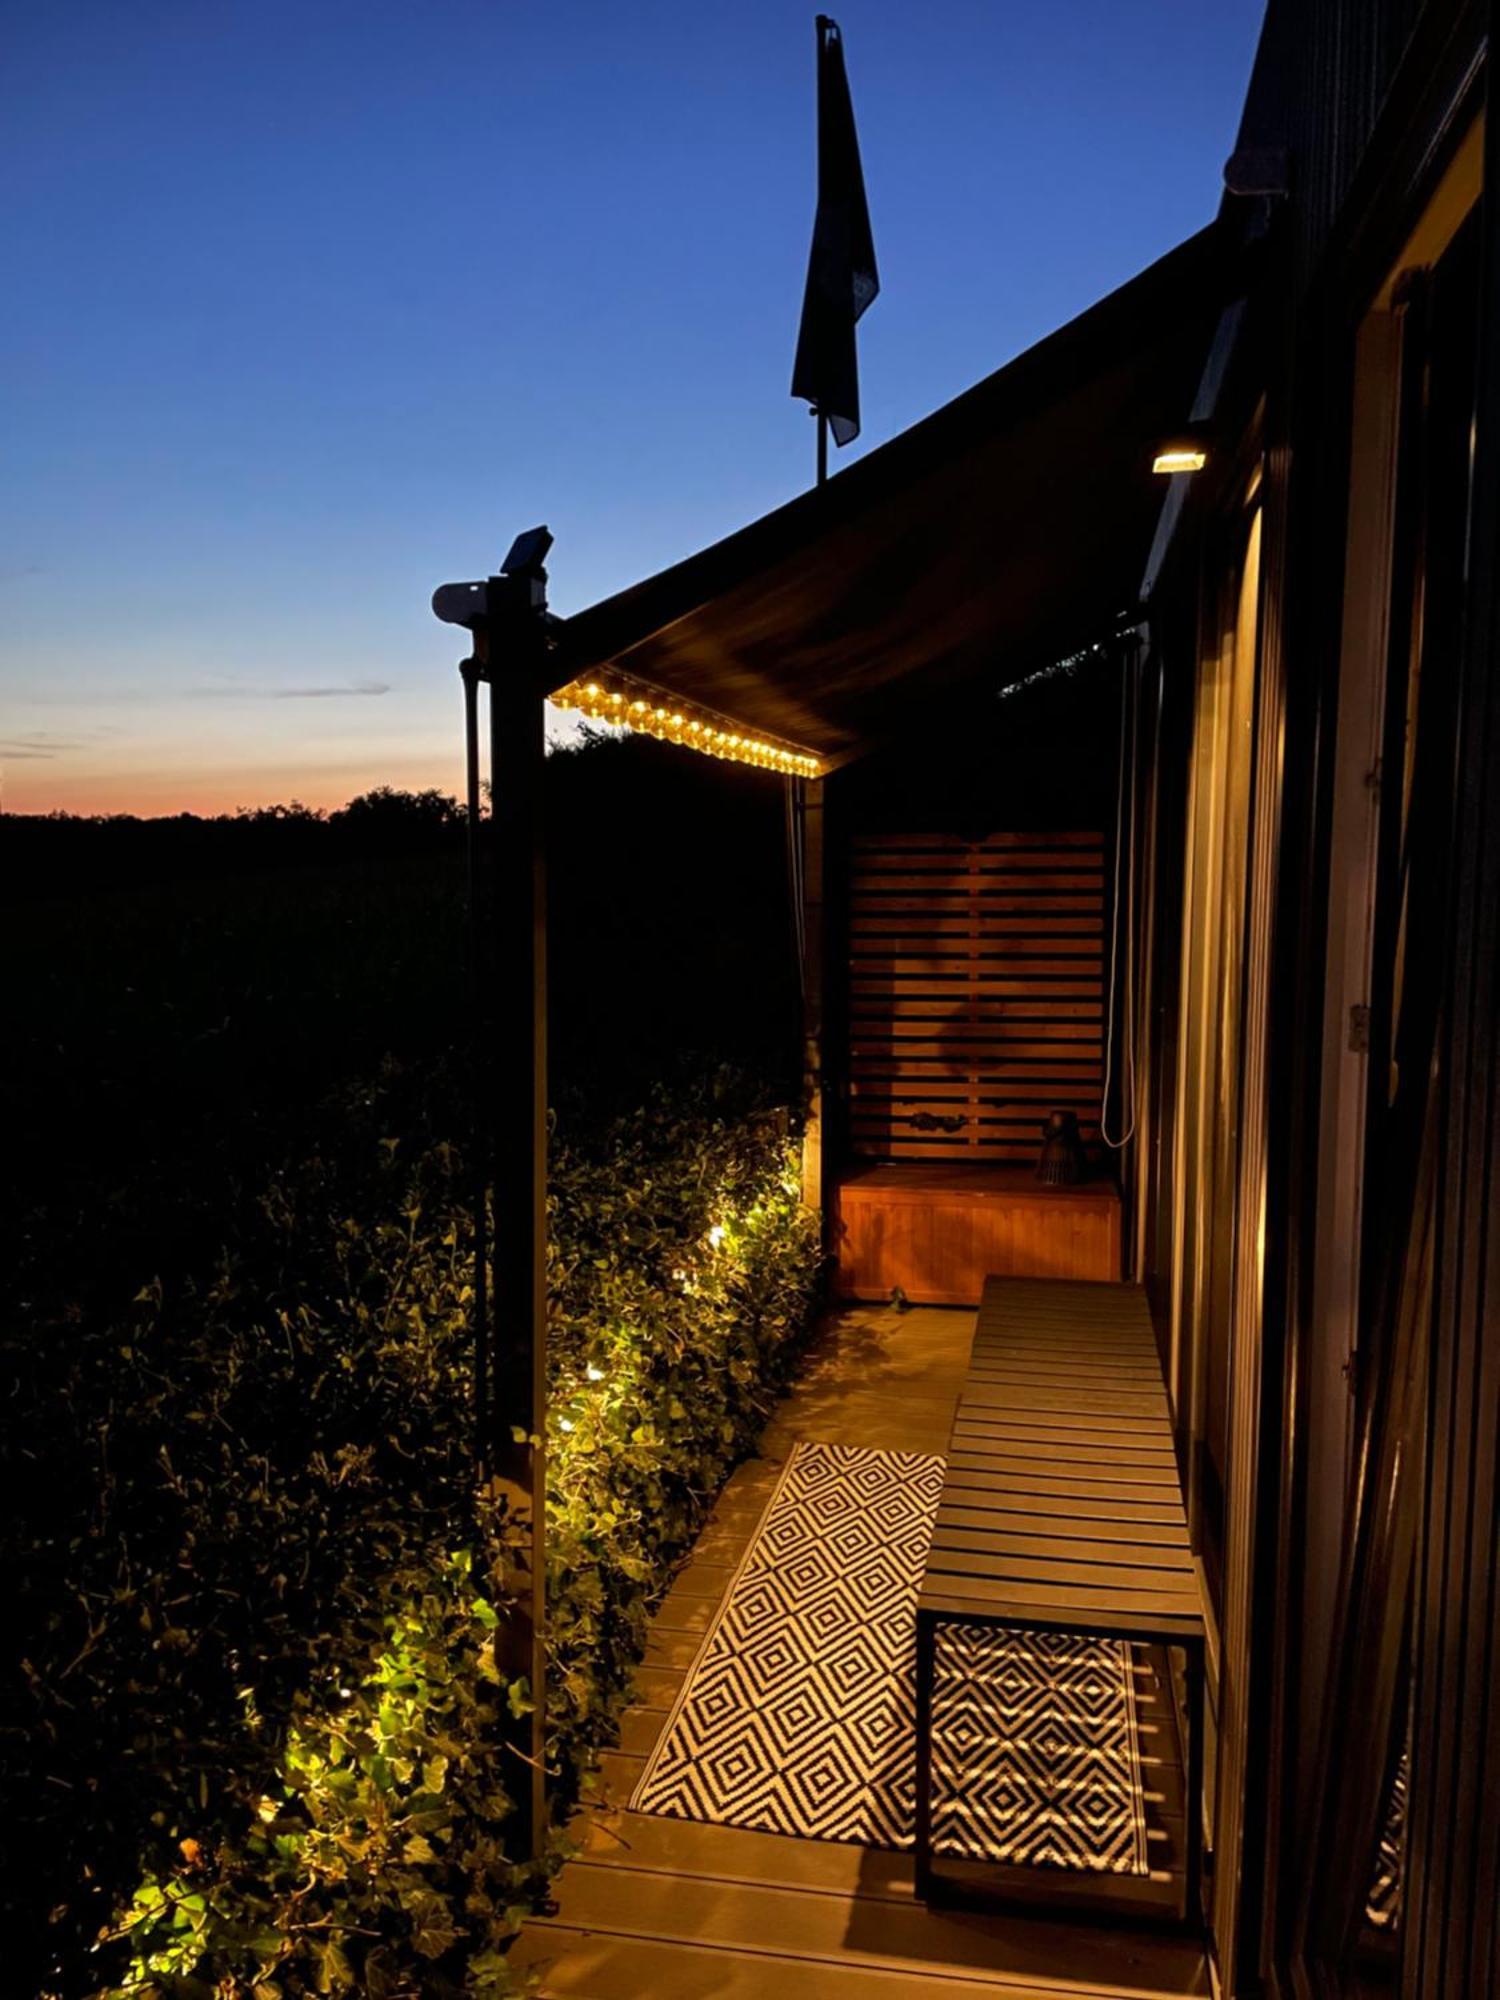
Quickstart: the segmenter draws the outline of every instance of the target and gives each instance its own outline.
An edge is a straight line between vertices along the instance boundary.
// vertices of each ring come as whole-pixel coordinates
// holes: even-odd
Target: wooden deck
[[[1210,1992],[1203,1955],[1188,1941],[1088,1923],[930,1911],[914,1897],[912,1856],[634,1814],[623,1808],[793,1443],[800,1438],[939,1453],[945,1449],[974,1334],[972,1312],[862,1309],[844,1313],[828,1327],[798,1385],[774,1414],[756,1458],[731,1479],[688,1564],[659,1612],[619,1748],[604,1756],[593,1802],[571,1828],[581,1853],[558,1878],[556,1917],[532,1920],[515,1945],[514,1963],[543,1967],[542,1993],[600,2000],[919,2000],[919,1996],[989,1994],[1012,2000],[1088,1996],[1088,2000],[1171,2000]]]

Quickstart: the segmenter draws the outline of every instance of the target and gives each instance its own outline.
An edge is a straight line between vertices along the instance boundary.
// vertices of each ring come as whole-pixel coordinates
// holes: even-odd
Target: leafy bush
[[[279,1995],[356,1991],[392,1995],[506,1992],[504,1950],[527,1886],[505,1852],[506,1801],[492,1753],[500,1707],[532,1696],[497,1680],[492,1636],[506,1608],[492,1585],[506,1523],[475,1502],[469,1475],[468,1224],[459,1155],[438,1135],[455,1122],[433,1080],[394,1073],[337,1104],[338,1164],[312,1157],[264,1192],[206,1283],[144,1286],[127,1319],[54,1331],[44,1350],[8,1342],[16,1450],[35,1502],[13,1523],[14,1588],[31,1645],[5,1726],[8,1789],[26,1899],[51,1921],[32,1989]],[[723,1076],[598,1133],[573,1127],[553,1146],[549,1724],[555,1795],[566,1802],[624,1704],[649,1609],[724,1476],[747,1447],[791,1360],[813,1296],[817,1248],[795,1193],[786,1116]]]

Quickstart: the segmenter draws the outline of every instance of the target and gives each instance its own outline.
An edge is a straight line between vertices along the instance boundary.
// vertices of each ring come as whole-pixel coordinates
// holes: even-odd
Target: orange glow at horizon
[[[51,760],[6,764],[2,801],[5,813],[42,815],[55,812],[89,815],[128,814],[147,818],[188,812],[205,817],[298,802],[317,811],[341,807],[352,798],[383,785],[413,792],[433,788],[460,797],[463,786],[461,744],[451,759],[378,757],[321,767],[258,766],[227,768],[70,771],[46,768]]]
[[[14,738],[25,747],[11,750],[0,736],[0,806],[7,814],[36,815],[63,812],[84,816],[121,814],[152,817],[189,813],[212,816],[298,803],[315,810],[333,810],[380,786],[415,792],[433,788],[461,800],[465,786],[462,725],[434,728],[419,716],[403,744],[397,731],[385,727],[361,743],[298,744],[288,753],[262,735],[240,743],[241,756],[235,759],[231,739],[221,730],[193,739],[163,731],[149,741],[104,736],[94,742],[64,730]],[[548,710],[548,743],[565,746],[579,740],[576,721]]]

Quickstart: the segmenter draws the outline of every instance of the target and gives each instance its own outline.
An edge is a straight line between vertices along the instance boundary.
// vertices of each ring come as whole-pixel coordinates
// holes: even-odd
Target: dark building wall
[[[942,705],[932,723],[909,734],[899,747],[856,762],[829,780],[829,793],[846,832],[953,832],[976,838],[992,832],[1031,829],[1103,830],[1113,822],[1118,772],[1121,670],[1116,660],[1093,656],[1077,667],[1014,689],[980,687]]]
[[[1235,150],[1248,181],[1265,186],[1284,168],[1284,198],[1226,197],[1226,224],[1262,236],[1260,339],[1239,421],[1263,425],[1262,729],[1276,734],[1254,810],[1271,815],[1276,867],[1264,1079],[1264,1292],[1258,1330],[1253,1643],[1241,1669],[1245,1743],[1242,1849],[1219,1857],[1237,1876],[1217,1952],[1237,1994],[1354,1995],[1354,1965],[1317,1905],[1355,1900],[1360,1764],[1385,1758],[1384,1728],[1358,1706],[1333,1718],[1339,1752],[1321,1774],[1297,1754],[1324,1690],[1299,1657],[1306,1376],[1318,1218],[1318,1126],[1329,907],[1345,886],[1329,877],[1329,821],[1345,576],[1356,327],[1419,217],[1476,106],[1490,8],[1441,0],[1272,0]],[[1498,633],[1493,572],[1500,541],[1500,274],[1495,214],[1486,214],[1471,573],[1467,576],[1450,905],[1442,949],[1448,1025],[1442,1055],[1435,1316],[1425,1336],[1412,1649],[1416,1711],[1407,1907],[1391,1989],[1415,2000],[1466,2000],[1498,1991],[1497,1910],[1500,1893],[1500,1737],[1496,1463],[1500,1426],[1500,1272],[1488,1248],[1494,1233],[1497,1030],[1493,988],[1500,831],[1481,771],[1494,769]],[[1216,582],[1186,549],[1170,582],[1178,605]],[[1158,1230],[1144,1275],[1161,1285],[1172,1247]],[[1176,1022],[1158,1021],[1158,1057],[1171,1062]],[[1368,1573],[1361,1582],[1368,1618],[1383,1584]],[[1346,1642],[1355,1618],[1340,1602]]]
[[[1291,178],[1290,243],[1294,288],[1300,293],[1317,276],[1325,249],[1344,217],[1345,205],[1362,173],[1370,167],[1369,145],[1420,21],[1426,38],[1436,43],[1469,10],[1450,0],[1338,0],[1271,0],[1235,146],[1236,153],[1283,151]]]

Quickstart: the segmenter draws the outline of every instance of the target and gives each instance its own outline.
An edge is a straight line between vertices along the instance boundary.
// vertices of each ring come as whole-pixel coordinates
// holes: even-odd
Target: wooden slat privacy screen
[[[854,838],[850,914],[850,996],[851,1140],[860,1157],[1030,1164],[1038,1158],[1041,1122],[1053,1108],[1077,1112],[1086,1145],[1097,1143],[1103,1068],[1105,898],[1103,836],[1093,832],[995,833],[974,841],[946,835],[875,835]]]

